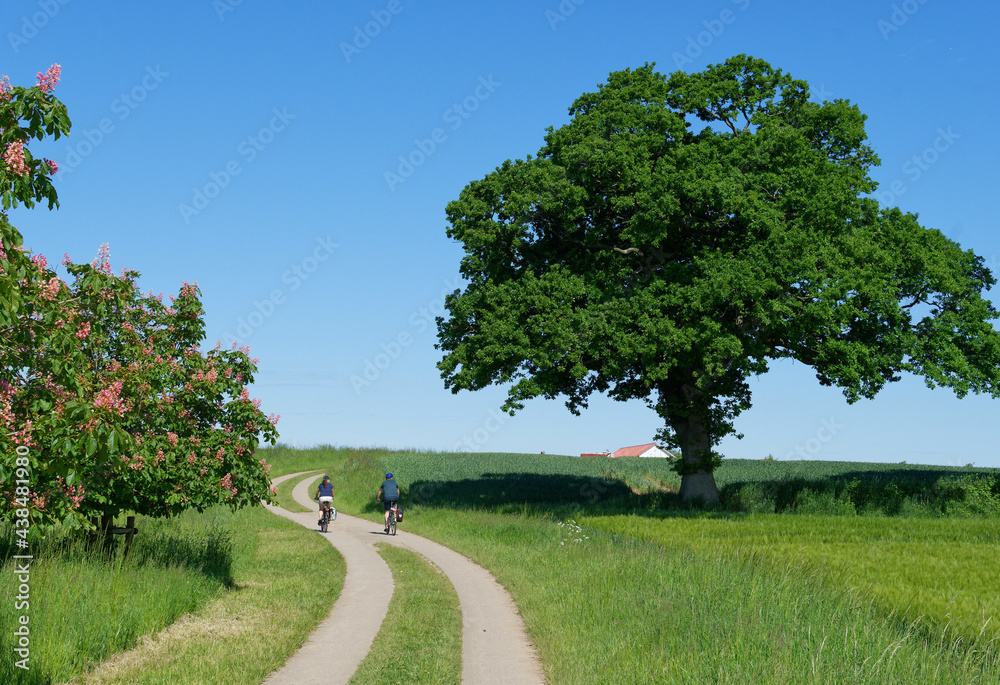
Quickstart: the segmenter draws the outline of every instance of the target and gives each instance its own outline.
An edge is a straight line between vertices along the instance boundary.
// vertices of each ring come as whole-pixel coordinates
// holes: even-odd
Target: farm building
[[[665,458],[676,458],[674,454],[670,453],[654,443],[620,448],[615,451],[612,456],[616,458],[621,457]]]
[[[607,451],[600,453],[581,453],[580,457],[610,457],[611,453]]]

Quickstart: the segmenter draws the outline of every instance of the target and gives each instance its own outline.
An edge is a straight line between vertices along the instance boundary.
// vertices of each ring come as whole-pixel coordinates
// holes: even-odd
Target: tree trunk
[[[681,457],[686,468],[682,476],[680,491],[681,502],[694,503],[700,502],[706,505],[719,505],[721,501],[712,470],[699,467],[702,458],[711,452],[712,444],[701,417],[695,410],[687,416],[676,420],[671,423],[681,448]]]

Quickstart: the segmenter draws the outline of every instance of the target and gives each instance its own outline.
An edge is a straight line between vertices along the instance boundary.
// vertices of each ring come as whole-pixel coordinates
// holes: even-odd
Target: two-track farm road
[[[457,592],[463,617],[462,682],[467,685],[532,685],[546,683],[540,662],[512,598],[485,569],[446,547],[400,529],[395,537],[383,535],[381,524],[341,514],[325,537],[346,558],[347,572],[344,588],[333,609],[304,645],[285,665],[266,680],[264,685],[288,685],[314,682],[347,683],[368,652],[388,609],[392,579],[390,570],[373,545],[380,542],[401,546],[422,555],[444,572]],[[293,498],[305,507],[316,507],[309,493],[319,475],[299,482],[293,490]],[[317,512],[295,513],[269,506],[273,512],[316,531]],[[303,475],[299,472],[274,479],[273,484]]]

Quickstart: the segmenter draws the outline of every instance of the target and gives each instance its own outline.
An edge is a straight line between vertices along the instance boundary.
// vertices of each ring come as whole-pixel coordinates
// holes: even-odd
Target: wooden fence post
[[[128,516],[126,521],[125,538],[125,550],[127,554],[131,546],[133,537],[136,531],[135,524],[135,516]]]

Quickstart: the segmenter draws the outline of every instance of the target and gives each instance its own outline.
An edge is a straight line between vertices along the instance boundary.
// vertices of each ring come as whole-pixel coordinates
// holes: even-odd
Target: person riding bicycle
[[[318,526],[322,524],[323,505],[329,503],[332,507],[332,502],[334,498],[334,490],[332,484],[328,475],[324,475],[322,481],[318,487],[314,499],[319,501],[319,512],[321,517],[318,522]]]
[[[385,479],[380,487],[376,497],[376,501],[383,501],[385,514],[385,532],[389,532],[389,521],[391,505],[399,500],[399,489],[398,484],[394,479],[392,472],[385,474]]]

